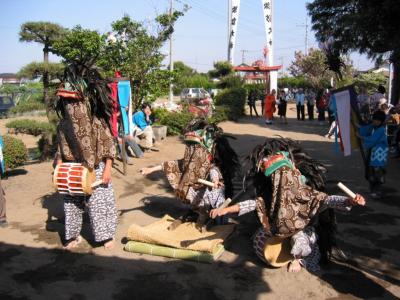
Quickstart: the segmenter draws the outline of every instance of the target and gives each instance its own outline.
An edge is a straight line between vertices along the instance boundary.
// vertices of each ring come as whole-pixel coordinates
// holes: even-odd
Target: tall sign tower
[[[228,0],[228,54],[228,59],[227,59],[233,66],[234,62],[234,52],[236,44],[236,36],[238,24],[239,16],[240,4],[240,0]]]
[[[266,36],[266,41],[264,51],[264,55],[266,59],[266,65],[270,67],[274,66],[274,39],[273,32],[274,34],[273,17],[273,0],[261,0],[264,18],[264,25]],[[239,17],[240,4],[240,0],[228,0],[228,16],[229,14],[228,23],[228,60],[233,66],[234,62],[234,58],[236,41],[237,30]],[[269,86],[271,92],[272,89],[277,89],[277,71],[271,71],[270,76],[270,82]]]

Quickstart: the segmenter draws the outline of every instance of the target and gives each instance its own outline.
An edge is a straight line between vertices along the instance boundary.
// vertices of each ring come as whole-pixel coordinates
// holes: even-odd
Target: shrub
[[[238,88],[243,86],[244,85],[244,81],[241,77],[234,74],[230,74],[219,79],[221,80],[217,83],[217,87],[221,89],[232,88]]]
[[[26,119],[17,119],[19,120],[14,120],[7,123],[6,124],[6,128],[13,128],[15,131],[15,133],[21,133],[30,134],[36,136],[37,136],[44,133],[51,133],[55,132],[55,125],[47,122],[42,122],[34,120]]]
[[[23,113],[28,112],[41,110],[45,110],[45,104],[40,102],[34,101],[23,101],[25,102],[21,102],[16,106],[14,107],[9,110],[9,113]]]
[[[219,123],[228,120],[228,115],[230,110],[228,106],[215,106],[214,110],[213,111],[212,117],[209,118],[209,122],[218,124]]]
[[[246,102],[246,89],[241,87],[237,88],[233,88],[224,90],[217,94],[216,99],[216,106],[224,106],[227,111],[227,116],[229,120],[237,121],[240,117],[244,115],[245,106]]]
[[[12,137],[6,134],[3,138],[4,145],[3,154],[5,162],[5,165],[7,169],[14,169],[19,166],[23,165],[27,160],[28,156],[27,153],[27,149],[24,143],[20,140],[16,138]]]
[[[167,135],[178,135],[182,134],[183,130],[186,126],[194,117],[193,115],[186,111],[180,112],[170,112],[164,109],[159,108],[153,111],[155,119],[157,120],[156,124],[162,125],[166,125],[168,128]]]

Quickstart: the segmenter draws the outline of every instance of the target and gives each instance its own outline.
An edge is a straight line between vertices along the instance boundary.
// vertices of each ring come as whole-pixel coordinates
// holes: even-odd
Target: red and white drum
[[[91,171],[79,163],[63,163],[56,166],[53,177],[53,184],[60,194],[68,194],[74,196],[84,195],[88,195],[92,194],[93,190],[92,188],[97,185],[95,173],[94,171]]]

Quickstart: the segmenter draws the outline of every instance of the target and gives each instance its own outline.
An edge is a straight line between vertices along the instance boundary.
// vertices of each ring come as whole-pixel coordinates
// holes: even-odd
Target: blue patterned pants
[[[91,228],[96,242],[101,242],[111,239],[115,236],[117,223],[117,215],[114,192],[111,183],[106,186],[102,185],[95,188],[91,196],[74,196],[66,195],[64,199],[65,227],[65,239],[69,241],[77,238],[81,231],[85,207],[87,207],[90,219]],[[95,170],[96,176],[96,180],[101,180],[105,165],[101,162]]]

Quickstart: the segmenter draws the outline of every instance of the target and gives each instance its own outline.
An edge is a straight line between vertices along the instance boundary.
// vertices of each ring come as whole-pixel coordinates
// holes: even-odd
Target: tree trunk
[[[48,94],[49,82],[48,70],[49,56],[49,51],[47,47],[46,46],[43,48],[44,58],[44,63],[43,82],[43,92],[44,102],[46,109],[46,114],[49,119],[49,114],[50,106]]]
[[[393,75],[392,80],[391,97],[390,102],[392,105],[396,105],[399,103],[400,93],[400,52],[395,51],[392,55],[391,60],[393,64]]]

